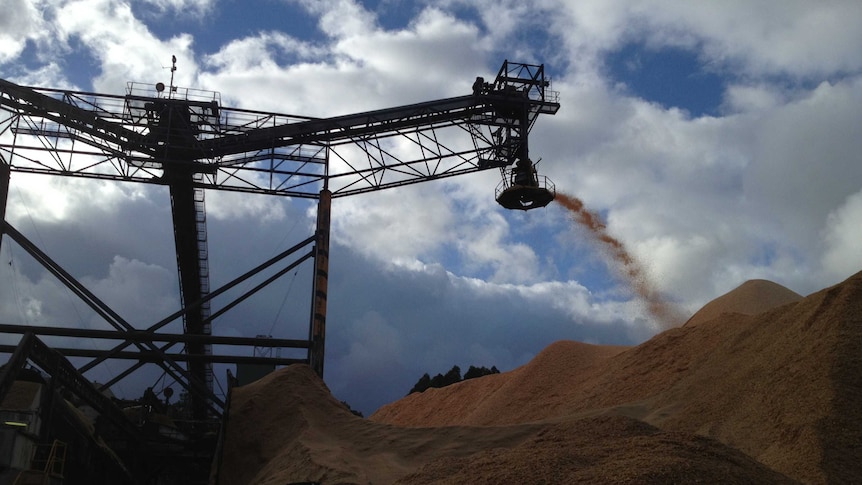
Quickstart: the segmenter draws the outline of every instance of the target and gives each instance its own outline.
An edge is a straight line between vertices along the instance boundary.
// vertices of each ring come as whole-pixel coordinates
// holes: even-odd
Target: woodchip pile
[[[842,283],[804,298],[774,283],[756,279],[705,305],[684,326],[666,331],[635,348],[599,346],[567,341],[555,342],[521,368],[415,394],[381,408],[367,420],[355,417],[331,396],[325,385],[306,366],[290,366],[251,385],[234,389],[219,484],[280,484],[314,481],[325,483],[719,483],[862,483],[862,313],[862,276],[861,272]]]

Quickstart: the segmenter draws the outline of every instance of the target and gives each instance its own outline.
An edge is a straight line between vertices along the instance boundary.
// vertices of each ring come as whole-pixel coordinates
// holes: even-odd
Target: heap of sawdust
[[[719,309],[717,316],[662,333],[642,345],[626,349],[569,342],[554,343],[524,367],[413,395],[384,407],[367,420],[354,417],[338,403],[307,367],[295,366],[280,371],[252,385],[234,390],[220,484],[279,484],[303,481],[370,483],[683,482],[781,483],[789,478],[809,483],[862,483],[862,407],[862,276],[861,272],[844,282],[795,302],[753,315],[739,314],[740,308]],[[739,287],[724,302],[744,302],[746,289],[783,288],[757,283]]]
[[[668,432],[626,416],[608,415],[554,422],[480,427],[463,426],[410,428],[377,423],[356,417],[335,400],[308,366],[296,365],[276,372],[253,384],[234,390],[218,485],[278,485],[309,482],[330,483],[377,483],[381,484],[468,483],[472,484],[605,482],[657,483],[674,482],[793,483],[788,478],[757,463],[751,458],[716,441],[688,433]]]
[[[776,307],[797,302],[804,297],[789,289],[768,280],[756,279],[747,281],[732,291],[706,304],[687,321],[685,325],[696,325],[713,319],[725,313],[740,313],[748,315],[755,315]]]
[[[463,381],[454,385],[441,388],[431,388],[421,393],[414,393],[394,403],[382,407],[369,418],[373,421],[403,426],[448,426],[457,425],[480,426],[530,422],[567,414],[571,411],[572,402],[578,400],[580,387],[569,384],[582,381],[588,376],[600,374],[609,359],[629,348],[621,346],[602,346],[570,341],[558,341],[546,348],[527,364],[512,371]]]

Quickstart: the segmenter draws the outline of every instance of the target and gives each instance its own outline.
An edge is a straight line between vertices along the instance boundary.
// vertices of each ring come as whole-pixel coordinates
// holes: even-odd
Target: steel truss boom
[[[463,96],[349,115],[318,119],[218,106],[218,95],[186,94],[207,100],[169,99],[137,95],[138,85],[131,85],[126,96],[25,87],[0,79],[0,101],[3,117],[0,121],[0,153],[5,153],[15,171],[161,184],[169,184],[163,173],[166,163],[191,166],[202,175],[193,185],[200,188],[272,194],[316,199],[326,181],[334,198],[509,165],[526,139],[515,136],[503,136],[505,131],[524,132],[528,129],[512,114],[526,108],[531,114],[530,125],[538,113],[555,113],[559,107],[555,92],[546,91],[538,79],[515,85],[514,78],[505,78],[509,83]],[[181,153],[166,157],[162,146],[152,141],[156,131],[151,120],[159,103],[181,105],[192,110],[188,130],[195,140]],[[456,142],[466,134],[470,144]]]

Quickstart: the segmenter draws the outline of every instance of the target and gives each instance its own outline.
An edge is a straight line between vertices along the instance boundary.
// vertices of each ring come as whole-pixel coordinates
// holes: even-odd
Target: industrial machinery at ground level
[[[128,360],[133,364],[99,389],[105,390],[149,363],[159,366],[188,393],[195,423],[219,422],[226,404],[213,390],[213,363],[244,363],[280,366],[304,361],[322,376],[324,368],[330,213],[332,199],[492,169],[500,170],[502,180],[495,199],[505,208],[527,210],[546,206],[555,197],[553,184],[538,175],[529,154],[528,135],[540,114],[555,114],[560,106],[541,65],[505,62],[491,83],[476,77],[472,93],[457,97],[328,118],[315,118],[224,107],[218,93],[187,89],[161,83],[150,85],[130,83],[125,96],[20,86],[0,79],[0,245],[5,235],[21,247],[107,322],[104,330],[28,325],[0,322],[0,333],[121,341],[109,350],[92,349],[83,344],[55,350],[65,358],[90,359],[73,370],[81,376],[109,360]],[[146,328],[137,329],[4,218],[12,172],[163,185],[169,188],[182,307]],[[210,288],[205,201],[207,189],[317,200],[317,229],[308,238],[218,288]],[[267,285],[308,261],[313,265],[312,300],[307,337],[285,339],[213,336],[212,328],[218,318]],[[252,357],[213,353],[213,345],[305,349],[306,358]],[[213,301],[262,272],[279,268],[273,276],[213,311]],[[170,323],[182,320],[182,334],[160,332]],[[204,435],[208,428],[202,425],[190,432]],[[14,352],[14,346],[0,346],[0,352]]]

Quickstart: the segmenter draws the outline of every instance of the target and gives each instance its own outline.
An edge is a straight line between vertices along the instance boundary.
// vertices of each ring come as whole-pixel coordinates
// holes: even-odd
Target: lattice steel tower
[[[500,170],[502,180],[495,195],[503,207],[526,210],[547,205],[554,197],[554,185],[536,173],[528,148],[528,134],[540,114],[555,114],[560,107],[557,93],[550,90],[543,66],[505,62],[491,83],[477,77],[471,93],[462,96],[324,119],[223,107],[218,94],[166,85],[130,84],[124,96],[20,86],[0,79],[0,231],[21,246],[103,318],[113,329],[93,330],[2,324],[0,331],[8,333],[113,339],[123,341],[110,350],[87,349],[85,345],[57,350],[66,356],[93,359],[76,369],[81,375],[108,359],[130,359],[137,362],[104,386],[108,388],[145,364],[156,363],[190,392],[195,418],[202,420],[220,417],[226,403],[212,392],[212,363],[261,362],[269,364],[308,363],[322,376],[324,367],[330,212],[332,199],[491,169]],[[4,219],[11,172],[156,184],[169,187],[182,307],[144,329],[136,329]],[[318,202],[317,230],[305,240],[219,288],[210,289],[204,193],[207,189],[312,199]],[[293,339],[213,337],[211,324],[247,296],[311,258],[313,266],[312,302],[308,335]],[[306,359],[212,354],[214,344],[308,349]],[[287,265],[260,286],[213,312],[209,302],[261,271],[282,264]],[[178,318],[183,320],[184,334],[166,334],[158,331]],[[394,143],[406,140],[413,150],[393,150]],[[172,346],[184,343],[184,352],[170,352]],[[10,352],[15,349],[5,345],[0,350]]]

